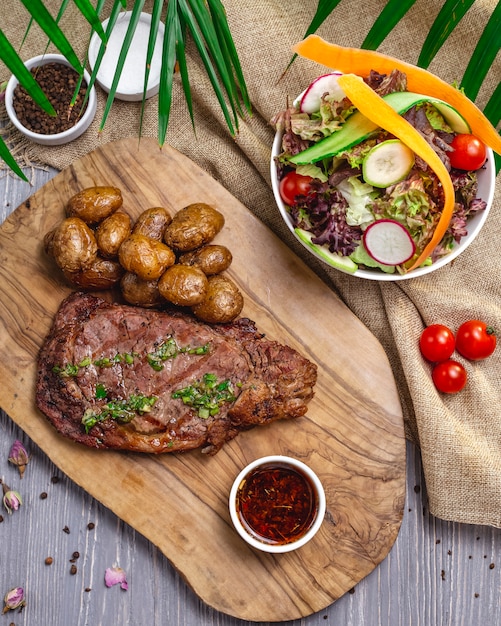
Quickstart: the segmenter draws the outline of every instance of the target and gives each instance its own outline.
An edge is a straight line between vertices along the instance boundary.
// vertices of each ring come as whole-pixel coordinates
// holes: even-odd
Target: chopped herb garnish
[[[69,377],[73,377],[77,376],[79,370],[79,366],[74,364],[69,364],[62,366],[54,366],[52,369],[53,372],[57,374],[62,378]]]
[[[209,344],[193,347],[188,346],[184,347],[179,347],[174,338],[170,336],[162,342],[154,352],[148,353],[144,357],[152,368],[156,371],[161,371],[164,367],[164,362],[169,359],[175,358],[178,354],[187,354],[200,355],[207,354],[209,350]],[[112,367],[116,364],[123,363],[127,365],[132,365],[135,359],[142,356],[134,351],[130,353],[118,353],[113,356],[108,356],[99,358],[93,361],[90,357],[87,357],[77,364],[57,365],[52,368],[52,371],[62,377],[74,377],[78,375],[80,369],[93,365],[98,368],[108,368]]]
[[[198,346],[193,348],[189,346],[185,347],[179,347],[177,343],[173,337],[169,337],[167,340],[160,344],[154,352],[148,353],[146,358],[150,366],[156,371],[161,371],[164,367],[163,363],[167,360],[174,358],[179,354],[192,354],[199,355],[206,354],[209,349],[209,345]]]
[[[85,412],[81,421],[87,434],[96,423],[109,419],[113,419],[123,424],[128,423],[134,419],[138,414],[140,415],[151,411],[151,407],[156,403],[157,397],[153,396],[137,395],[132,394],[128,399],[112,400],[102,406],[101,411],[97,413],[88,408]]]
[[[105,387],[102,383],[98,383],[96,386],[96,390],[95,395],[96,399],[102,399],[106,398],[107,394],[106,388]]]
[[[202,381],[198,381],[193,384],[175,391],[171,394],[173,399],[181,399],[183,403],[196,409],[200,418],[206,419],[219,413],[220,407],[225,403],[233,402],[236,398],[231,381],[228,379],[218,382],[215,374],[208,373],[203,376]]]

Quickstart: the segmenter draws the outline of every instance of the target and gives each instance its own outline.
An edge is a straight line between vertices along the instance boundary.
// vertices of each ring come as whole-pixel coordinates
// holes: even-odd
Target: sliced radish
[[[392,139],[380,143],[374,146],[368,153],[364,159],[362,165],[363,176],[366,182],[378,188],[384,188],[394,184],[406,178],[414,164],[414,154],[412,150],[398,139]]]
[[[380,219],[368,226],[364,233],[363,240],[364,245],[369,255],[380,264],[393,266],[402,264],[409,260],[415,253],[416,246],[408,230],[401,224],[395,220],[387,219]]]
[[[322,96],[327,93],[333,96],[336,101],[341,101],[345,96],[344,91],[339,87],[337,79],[342,73],[334,72],[319,77],[309,85],[302,96],[300,103],[300,111],[304,113],[311,114],[319,111]]]

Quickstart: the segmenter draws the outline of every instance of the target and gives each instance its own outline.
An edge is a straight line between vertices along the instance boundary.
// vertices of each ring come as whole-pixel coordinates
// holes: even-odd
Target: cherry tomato
[[[297,174],[295,170],[288,172],[280,182],[279,187],[280,195],[284,203],[290,206],[294,205],[296,202],[296,196],[301,195],[307,195],[310,190],[310,184],[313,179],[310,177]]]
[[[437,389],[441,392],[449,394],[453,394],[462,390],[466,384],[467,380],[467,374],[465,369],[462,364],[454,360],[451,359],[443,361],[435,365],[432,371],[432,379]]]
[[[447,360],[453,354],[455,347],[455,342],[454,333],[447,326],[439,324],[433,324],[424,329],[421,335],[419,343],[422,356],[427,360],[431,362],[438,362]]]
[[[452,167],[463,170],[476,170],[483,166],[486,160],[486,147],[479,139],[472,135],[468,134],[457,134],[454,138],[450,146],[455,150],[448,153]]]
[[[494,329],[481,320],[469,320],[461,325],[456,334],[456,347],[458,352],[464,357],[473,361],[485,359],[493,353],[496,347],[497,339]]]

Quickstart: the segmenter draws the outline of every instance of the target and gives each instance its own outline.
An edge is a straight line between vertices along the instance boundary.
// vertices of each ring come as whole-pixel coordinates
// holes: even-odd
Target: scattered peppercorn
[[[51,565],[53,562],[53,558],[49,556],[45,560],[45,564],[47,565]]]
[[[63,532],[67,533],[65,534],[70,534],[70,528],[69,530],[68,526],[66,526],[63,528]]]
[[[51,483],[56,484],[60,481],[60,478],[57,476],[53,476],[51,479]]]
[[[46,492],[42,492],[40,495],[40,499],[44,500],[45,499],[47,498],[47,494]]]
[[[91,588],[89,587],[87,587],[83,590],[86,592],[90,592],[91,590]]]
[[[489,570],[490,568],[491,570],[495,568],[495,564],[493,563],[492,562],[489,566]]]
[[[76,551],[74,552],[73,552],[71,560],[70,558],[70,563],[74,563],[80,557],[80,553]]]
[[[71,575],[75,575],[77,573],[77,569],[76,565],[72,564],[70,568],[70,573]]]
[[[88,531],[89,530],[93,530],[95,528],[95,524],[93,522],[89,522],[87,526]]]

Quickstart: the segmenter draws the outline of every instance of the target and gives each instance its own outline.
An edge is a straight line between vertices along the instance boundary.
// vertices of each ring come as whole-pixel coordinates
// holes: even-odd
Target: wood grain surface
[[[130,139],[106,145],[73,164],[38,191],[5,221],[0,232],[0,349],[0,405],[64,473],[159,548],[203,601],[218,610],[241,619],[260,621],[282,621],[305,617],[331,604],[375,568],[389,552],[401,524],[405,495],[405,442],[399,401],[389,364],[381,345],[338,299],[291,251],[218,183],[182,155],[169,148],[159,151],[155,141]],[[244,315],[253,319],[268,337],[289,344],[319,365],[316,394],[305,417],[260,428],[243,433],[212,458],[195,451],[181,455],[151,456],[91,450],[64,440],[33,406],[36,355],[62,299],[69,293],[51,261],[45,257],[42,246],[43,235],[61,220],[67,199],[79,189],[96,184],[112,184],[122,188],[125,209],[134,217],[147,207],[163,205],[175,212],[190,202],[205,201],[217,206],[227,221],[217,240],[231,248],[234,258],[230,273],[245,295]],[[321,477],[327,494],[327,514],[317,537],[297,552],[276,556],[259,553],[246,546],[231,527],[226,502],[232,480],[244,464],[259,456],[278,453],[292,455],[308,463]]]

